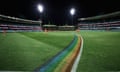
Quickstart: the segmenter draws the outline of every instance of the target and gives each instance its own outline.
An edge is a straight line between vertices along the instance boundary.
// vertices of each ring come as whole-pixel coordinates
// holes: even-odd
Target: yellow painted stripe
[[[78,37],[77,43],[74,47],[72,51],[63,59],[54,71],[55,72],[66,72],[67,68],[68,70],[69,65],[71,65],[71,63],[76,55],[77,50],[78,52],[80,41],[80,37]]]

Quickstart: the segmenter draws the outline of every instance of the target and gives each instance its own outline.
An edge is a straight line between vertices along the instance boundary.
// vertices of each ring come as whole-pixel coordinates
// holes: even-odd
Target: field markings
[[[81,40],[81,46],[80,51],[76,59],[75,60],[75,61],[71,70],[71,72],[76,72],[80,59],[82,54],[83,48],[83,41],[84,43],[82,36],[80,34]]]
[[[65,71],[70,72],[73,64],[79,52],[81,43],[80,40],[81,38],[77,35],[76,34],[73,40],[68,47],[63,50],[63,51],[59,53],[48,62],[44,64],[39,68],[38,67],[35,71],[39,72],[37,71],[44,72],[57,72],[55,71],[60,72],[61,72],[62,69],[62,72],[67,72]],[[69,61],[70,58],[71,62],[70,62]],[[69,65],[68,63],[68,61],[70,63]],[[70,57],[72,56],[72,58]],[[65,62],[65,66],[64,64]],[[72,55],[71,54],[72,52]]]
[[[80,45],[80,38],[78,36],[77,42],[73,49],[66,57],[67,58],[62,59],[64,60],[62,61],[61,62],[58,66],[54,72],[66,72],[70,72],[71,69],[75,59],[77,56],[79,52],[80,47],[79,43]],[[56,70],[57,70],[58,71],[56,71]]]
[[[69,44],[71,45],[66,48],[53,58],[52,59],[52,60],[48,62],[48,64],[43,65],[40,69],[39,68],[40,72],[48,72],[46,71],[50,72],[50,71],[55,69],[56,66],[60,63],[63,58],[64,60],[64,58],[67,54],[69,49],[70,51],[75,44],[77,39],[76,35],[74,38],[74,40]]]

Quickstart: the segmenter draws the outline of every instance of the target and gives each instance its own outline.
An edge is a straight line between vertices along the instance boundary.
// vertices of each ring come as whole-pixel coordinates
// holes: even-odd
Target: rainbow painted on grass
[[[41,72],[70,72],[73,64],[80,50],[81,43],[81,39],[80,36],[76,35],[75,36],[73,40],[70,44],[69,46],[59,53],[49,61],[47,61],[49,62],[45,64],[40,67],[39,70],[36,71]]]

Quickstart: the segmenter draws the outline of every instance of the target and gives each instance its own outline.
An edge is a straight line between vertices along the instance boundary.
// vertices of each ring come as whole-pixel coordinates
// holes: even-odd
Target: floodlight
[[[75,8],[71,8],[70,13],[72,15],[76,14],[75,13]]]
[[[40,11],[41,14],[43,11],[43,7],[40,3],[38,6],[38,10]]]

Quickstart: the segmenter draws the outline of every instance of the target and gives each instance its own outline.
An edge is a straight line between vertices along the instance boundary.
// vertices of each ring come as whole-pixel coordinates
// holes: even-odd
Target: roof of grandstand
[[[42,25],[45,27],[56,27],[56,25]]]
[[[61,27],[76,27],[74,26],[65,25],[63,26],[58,26]]]
[[[2,15],[0,15],[0,20],[5,21],[13,22],[22,23],[35,24],[41,24],[41,21],[36,21],[24,19],[14,17]]]
[[[95,20],[104,19],[108,18],[117,17],[119,16],[120,18],[120,11],[116,11],[118,12],[115,12],[107,14],[95,16],[91,17],[83,18],[79,18],[78,21],[82,21]]]

